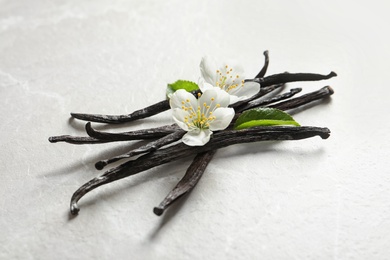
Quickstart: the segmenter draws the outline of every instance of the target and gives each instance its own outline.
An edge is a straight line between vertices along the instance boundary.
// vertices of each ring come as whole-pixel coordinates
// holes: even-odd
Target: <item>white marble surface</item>
[[[0,0],[0,141],[1,163],[0,202],[0,259],[106,259],[114,257],[121,259],[390,259],[390,225],[389,118],[388,114],[390,42],[388,29],[390,4],[386,1],[158,1],[94,1]],[[333,69],[339,76],[326,82],[296,83],[288,87],[304,87],[306,92],[329,84],[336,90],[332,100],[294,115],[302,125],[328,126],[333,133],[327,141],[316,138],[293,142],[239,145],[220,150],[210,165],[196,189],[185,199],[160,218],[151,212],[181,177],[191,159],[182,160],[97,189],[81,200],[79,217],[69,218],[69,198],[78,187],[100,173],[92,167],[95,161],[126,151],[128,144],[85,145],[51,144],[46,140],[49,136],[63,134],[83,135],[83,122],[69,119],[69,112],[124,114],[163,99],[166,84],[180,78],[196,81],[199,75],[198,65],[203,54],[234,58],[244,65],[249,75],[255,75],[263,64],[262,51],[270,50],[271,62],[269,72],[309,72],[328,73]],[[159,125],[172,122],[168,113],[128,126],[116,127],[116,130]]]

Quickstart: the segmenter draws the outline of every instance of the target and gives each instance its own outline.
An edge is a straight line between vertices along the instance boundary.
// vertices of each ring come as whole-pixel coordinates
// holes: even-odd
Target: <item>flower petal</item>
[[[199,104],[204,104],[202,103],[210,104],[213,97],[214,101],[212,102],[214,105],[218,104],[222,107],[227,107],[229,104],[230,100],[230,96],[227,92],[222,90],[218,87],[214,87],[211,89],[209,89],[205,91],[199,99]],[[211,109],[214,110],[214,108]]]
[[[200,65],[201,74],[205,81],[210,84],[214,86],[216,83],[216,78],[217,74],[216,73],[217,67],[215,64],[214,60],[213,60],[209,57],[206,56],[202,58]]]
[[[219,68],[220,71],[224,74],[226,74],[227,71],[230,71],[230,69],[232,69],[231,72],[228,74],[232,73],[232,75],[236,76],[237,74],[242,75],[244,72],[244,70],[242,66],[235,60],[228,60],[220,64],[222,65]],[[225,67],[228,66],[228,68]]]
[[[245,96],[249,98],[250,97],[256,94],[260,91],[260,84],[256,82],[245,82],[243,87],[241,87],[239,92],[241,96]]]
[[[211,84],[205,81],[206,80],[202,77],[200,77],[198,81],[198,84],[199,88],[202,92],[202,93],[206,91],[208,89],[212,89],[214,86]]]
[[[240,101],[251,97],[256,94],[260,91],[260,84],[255,82],[245,82],[244,85],[230,91],[231,97],[230,104],[232,104],[238,101]]]
[[[173,93],[173,94],[170,99],[170,105],[172,109],[178,108],[182,108],[183,104],[182,102],[188,103],[190,103],[185,106],[191,106],[194,108],[198,107],[197,106],[197,99],[189,92],[183,89],[180,89]],[[185,102],[188,100],[190,102]]]
[[[230,98],[230,104],[233,104],[239,101],[246,99],[246,97],[239,97],[235,95],[232,95],[231,93]]]
[[[184,143],[189,146],[202,146],[208,142],[212,133],[213,132],[207,129],[197,129],[188,132],[184,135],[182,139],[183,143]]]
[[[184,122],[186,116],[188,116],[188,113],[182,109],[180,108],[174,108],[172,111],[172,115],[174,120],[178,125],[181,128],[186,131],[190,130],[189,129],[188,125]]]
[[[220,107],[222,108],[218,108],[213,112],[213,116],[217,117],[216,118],[216,119],[210,122],[210,130],[214,131],[218,130],[222,130],[227,128],[232,120],[235,114],[235,112],[233,108],[224,108]]]

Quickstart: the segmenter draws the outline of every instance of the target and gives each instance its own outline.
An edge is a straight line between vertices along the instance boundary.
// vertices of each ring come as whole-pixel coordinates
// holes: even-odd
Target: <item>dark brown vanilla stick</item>
[[[255,78],[260,78],[264,77],[268,68],[269,62],[269,57],[268,52],[267,50],[263,52],[263,54],[265,58],[264,64],[262,69],[260,71],[256,76]]]
[[[289,92],[278,95],[275,96],[267,99],[258,99],[248,102],[247,104],[236,109],[236,112],[242,112],[249,109],[257,107],[259,107],[267,105],[287,99],[292,97],[298,93],[302,91],[302,89],[300,88],[293,88],[295,89],[291,89]]]
[[[324,139],[328,138],[330,133],[329,129],[309,126],[301,127],[278,126],[276,127],[257,127],[240,130],[226,130],[215,133],[210,141],[206,145],[191,147],[181,143],[144,155],[135,160],[129,161],[117,167],[111,169],[100,176],[93,179],[82,186],[72,195],[70,209],[72,214],[77,214],[79,210],[77,203],[85,194],[102,185],[139,173],[157,166],[183,158],[196,154],[218,149],[240,143],[245,143],[265,141],[298,140],[318,136]]]
[[[137,140],[150,139],[154,139],[165,136],[174,132],[180,129],[177,125],[167,125],[160,127],[132,131],[128,132],[118,133],[110,133],[98,131],[92,128],[91,124],[90,122],[86,124],[86,131],[90,137],[81,137],[65,135],[49,137],[49,141],[53,143],[59,142],[63,142],[75,144],[97,144],[110,142],[123,141]]]
[[[164,146],[174,142],[180,140],[182,137],[186,132],[180,129],[175,132],[174,132],[154,141],[150,142],[147,144],[131,151],[125,154],[117,156],[114,157],[106,160],[102,160],[98,162],[95,164],[95,168],[99,170],[103,169],[106,166],[111,163],[137,155],[154,151]]]
[[[66,135],[63,135],[59,136],[48,137],[49,142],[54,143],[60,142],[64,142],[74,144],[99,144],[111,142],[110,140],[103,140],[91,137],[82,137]]]
[[[260,83],[261,87],[260,92],[248,99],[243,101],[240,101],[232,105],[234,108],[242,106],[249,102],[259,98],[279,88],[284,87],[285,83],[301,81],[316,81],[329,79],[338,75],[334,72],[329,73],[331,74],[325,75],[309,73],[287,73],[282,73],[269,76],[262,78],[247,79],[246,82],[251,82],[251,81]]]
[[[333,89],[329,86],[326,86],[317,91],[311,92],[307,94],[288,100],[272,105],[268,106],[274,108],[276,108],[282,110],[288,110],[293,109],[312,102],[321,99],[325,98],[333,94],[334,93]]]
[[[244,101],[240,101],[232,105],[234,108],[242,106],[246,103],[254,100],[278,88],[282,87],[285,83],[301,81],[316,81],[329,79],[338,75],[333,71],[327,75],[316,74],[312,73],[284,73],[276,74],[262,78],[248,79],[244,81],[251,82],[251,81],[260,83],[261,87],[259,93]]]
[[[245,81],[251,81],[258,82],[263,87],[278,84],[293,82],[302,81],[316,81],[329,79],[338,75],[333,71],[327,75],[318,74],[312,73],[284,73],[276,74],[262,78],[248,79]]]
[[[153,139],[165,136],[174,132],[180,129],[176,124],[168,125],[163,126],[154,128],[138,130],[134,131],[118,133],[111,133],[99,131],[93,129],[90,122],[88,122],[85,127],[88,135],[95,138],[102,140],[118,141],[129,140]]]
[[[187,170],[184,176],[175,187],[167,196],[158,206],[153,209],[154,213],[159,216],[163,214],[164,210],[181,197],[186,194],[190,192],[196,185],[202,176],[208,164],[211,160],[216,151],[217,150],[213,150],[206,152],[197,154],[193,161]]]
[[[167,110],[170,108],[168,100],[164,100],[157,103],[139,110],[133,112],[133,113],[126,115],[109,115],[91,114],[75,113],[71,113],[71,116],[78,119],[86,121],[96,122],[103,123],[118,124],[132,121],[149,117],[157,114]]]

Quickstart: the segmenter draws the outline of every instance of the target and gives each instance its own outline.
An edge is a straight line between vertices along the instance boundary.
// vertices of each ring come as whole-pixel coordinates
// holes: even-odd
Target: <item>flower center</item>
[[[192,106],[189,99],[182,101],[182,109],[188,114],[184,117],[184,121],[191,130],[195,128],[200,129],[208,129],[212,121],[216,119],[213,113],[221,104],[214,104],[215,98],[211,97],[209,103],[204,102],[203,104],[200,104],[199,98],[198,100],[198,104],[196,108]],[[198,98],[202,95],[199,92]]]
[[[233,68],[229,67],[229,65],[227,65],[220,70],[216,70],[217,76],[216,86],[227,92],[228,92],[240,86],[243,87],[244,85],[244,81],[238,73],[233,72]]]

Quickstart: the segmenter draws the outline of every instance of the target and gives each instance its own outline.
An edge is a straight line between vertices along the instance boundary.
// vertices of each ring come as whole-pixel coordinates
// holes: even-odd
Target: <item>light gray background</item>
[[[121,259],[389,259],[390,222],[389,123],[388,107],[389,87],[389,5],[387,1],[146,1],[90,1],[0,0],[0,159],[0,259],[107,259],[113,256]],[[51,144],[47,141],[48,136],[64,134],[83,135],[84,122],[69,119],[69,112],[124,114],[164,99],[166,84],[179,79],[197,80],[199,76],[199,62],[203,55],[237,59],[246,69],[248,77],[255,75],[263,65],[262,51],[270,50],[270,74],[282,72],[314,72],[326,74],[333,70],[340,76],[325,82],[295,83],[288,87],[302,87],[308,92],[329,84],[336,90],[332,100],[293,115],[303,125],[328,126],[333,133],[327,141],[316,138],[294,142],[236,145],[219,151],[196,188],[189,196],[161,217],[155,216],[152,211],[182,176],[191,159],[182,160],[100,188],[92,192],[80,201],[81,210],[78,217],[71,219],[68,212],[70,196],[79,186],[101,173],[93,168],[94,161],[125,152],[131,145],[122,143],[78,146],[63,143]],[[135,124],[115,127],[115,131],[155,126],[172,122],[168,112]],[[109,128],[94,124],[99,130]]]

